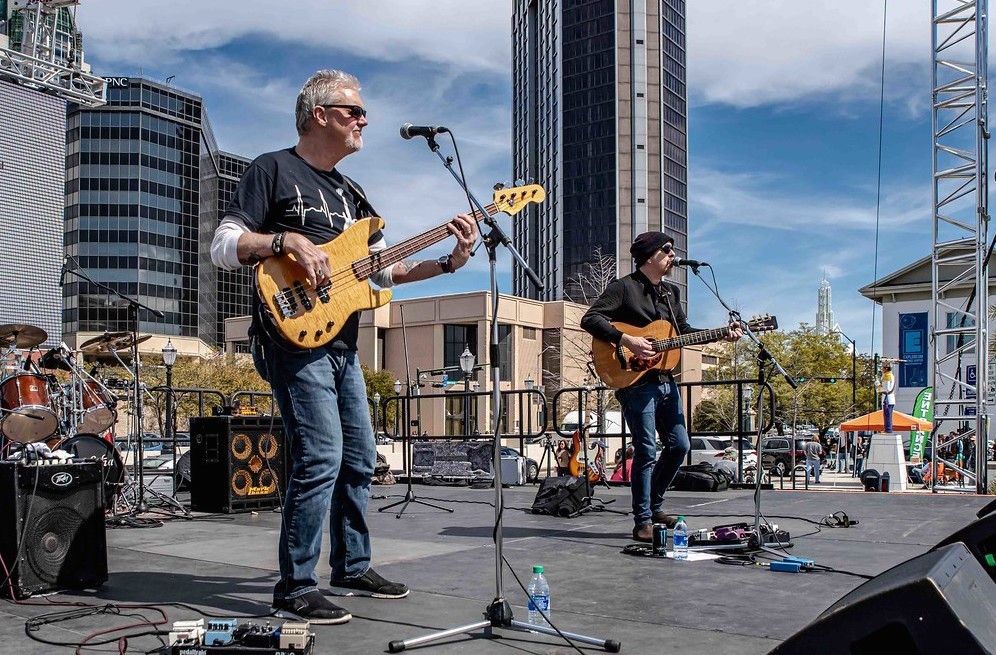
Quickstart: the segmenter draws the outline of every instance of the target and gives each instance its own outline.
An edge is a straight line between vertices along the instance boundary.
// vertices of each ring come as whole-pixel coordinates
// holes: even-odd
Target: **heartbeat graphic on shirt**
[[[344,227],[348,227],[354,223],[355,219],[351,216],[348,205],[343,197],[343,191],[338,188],[337,193],[340,197],[342,204],[345,213],[335,212],[331,211],[327,201],[321,189],[318,190],[321,201],[321,207],[309,207],[305,204],[299,187],[294,184],[297,197],[297,199],[292,208],[291,211],[299,216],[302,226],[305,224],[308,212],[316,212],[327,217],[330,227],[334,227],[333,216],[339,217],[344,222]]]

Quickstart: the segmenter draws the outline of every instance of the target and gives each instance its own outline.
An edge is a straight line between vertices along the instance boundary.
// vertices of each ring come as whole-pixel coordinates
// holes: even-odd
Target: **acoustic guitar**
[[[451,236],[447,226],[449,222],[375,253],[369,253],[369,238],[384,227],[384,221],[379,216],[357,220],[329,243],[318,246],[328,255],[331,265],[330,281],[317,287],[307,284],[305,270],[291,253],[269,257],[256,265],[256,286],[261,299],[268,310],[273,325],[286,341],[303,349],[320,347],[332,341],[350,316],[358,311],[379,307],[389,302],[392,296],[391,289],[374,289],[368,281],[371,275]],[[519,212],[529,204],[543,202],[546,193],[541,185],[532,184],[495,190],[493,203],[485,208],[489,213],[502,212],[511,215]],[[480,211],[474,211],[475,218],[482,218]]]
[[[679,335],[670,322],[660,319],[640,328],[621,322],[612,322],[614,327],[629,335],[653,339],[653,348],[657,354],[650,358],[639,358],[624,346],[593,338],[592,343],[592,354],[594,367],[601,380],[608,386],[615,388],[625,388],[635,383],[649,371],[671,371],[679,364],[682,346],[710,343],[724,338],[728,334],[729,326]],[[763,332],[777,329],[777,321],[774,316],[766,315],[752,319],[746,323],[752,332]]]

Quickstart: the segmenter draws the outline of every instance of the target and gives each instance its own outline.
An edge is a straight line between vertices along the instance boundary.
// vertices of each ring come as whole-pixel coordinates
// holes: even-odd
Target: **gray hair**
[[[338,92],[342,89],[347,88],[360,91],[360,84],[356,77],[343,71],[334,69],[327,69],[316,72],[304,85],[298,95],[296,103],[296,126],[298,134],[303,134],[308,131],[313,119],[312,115],[314,107],[324,104],[334,104],[338,99]]]

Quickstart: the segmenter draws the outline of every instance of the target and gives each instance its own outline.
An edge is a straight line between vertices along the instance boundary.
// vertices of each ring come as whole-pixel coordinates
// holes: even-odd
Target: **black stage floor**
[[[525,584],[533,563],[544,564],[551,585],[554,622],[563,630],[622,641],[623,653],[766,653],[862,581],[837,573],[788,574],[702,562],[643,559],[621,554],[633,525],[629,516],[593,512],[575,519],[535,516],[516,509],[531,505],[535,486],[505,490],[504,553]],[[453,514],[413,504],[401,519],[376,511],[405,492],[400,486],[374,488],[390,497],[371,501],[370,512],[376,568],[388,578],[406,582],[414,591],[404,600],[339,599],[355,616],[348,625],[316,627],[316,652],[341,655],[386,652],[388,642],[478,621],[494,593],[494,550],[491,543],[494,492],[490,489],[415,486],[419,498],[445,499]],[[275,547],[281,515],[269,512],[168,522],[159,528],[108,529],[109,582],[95,594],[65,593],[46,598],[101,603],[188,603],[200,607],[208,617],[266,613],[277,567]],[[818,518],[841,509],[861,523],[849,529],[829,529],[796,539],[794,552],[835,568],[873,575],[922,552],[969,521],[991,497],[781,491],[764,493],[764,515],[796,535],[814,531],[813,525],[791,517]],[[729,491],[718,493],[669,493],[669,511],[689,514],[692,529],[753,517],[752,492]],[[509,631],[498,641],[461,636],[413,650],[428,653],[573,653],[556,639]],[[63,608],[47,607],[47,599],[34,599],[35,606],[0,602],[0,653],[71,652],[35,642],[25,634],[24,619]],[[104,615],[47,626],[37,634],[53,641],[76,641],[86,634],[135,620]],[[524,596],[506,570],[504,591],[519,619],[525,620]],[[145,652],[158,646],[153,636],[130,640],[128,652]],[[614,506],[629,506],[628,488],[600,491],[601,497],[618,499]],[[199,617],[191,610],[168,607],[169,621]],[[318,572],[326,580],[330,569],[323,563]]]

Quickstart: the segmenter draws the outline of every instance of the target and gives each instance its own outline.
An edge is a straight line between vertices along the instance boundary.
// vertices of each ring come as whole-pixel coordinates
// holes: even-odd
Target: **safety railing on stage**
[[[746,419],[757,406],[756,389],[758,385],[755,379],[725,380],[677,383],[684,400],[684,411],[689,437],[729,437],[735,440],[737,449],[737,483],[744,483],[744,443],[757,435],[757,427],[751,425]],[[629,484],[628,447],[629,434],[624,417],[620,411],[619,432],[610,432],[604,429],[607,424],[605,417],[607,410],[606,394],[615,390],[605,386],[583,386],[560,389],[551,400],[551,412],[553,416],[564,416],[568,410],[578,412],[576,425],[580,427],[591,421],[581,421],[591,414],[595,415],[594,426],[589,426],[589,435],[606,442],[617,439],[621,440],[621,445],[614,458],[617,469],[622,468],[618,479],[614,471],[609,482]],[[692,388],[715,388],[735,386],[736,416],[736,429],[707,431],[692,430]],[[763,434],[774,426],[775,399],[771,384],[765,383],[762,389],[765,421],[761,428]],[[563,424],[554,426],[553,430],[559,437],[573,438],[574,428],[564,429]],[[594,410],[589,410],[592,394],[595,398]],[[757,472],[761,470],[761,461],[755,464]],[[686,462],[691,463],[691,451]],[[565,399],[570,399],[568,406]]]
[[[459,440],[475,440],[490,439],[490,421],[478,421],[477,409],[479,397],[490,401],[491,391],[462,389],[441,393],[412,393],[381,398],[379,407],[368,398],[373,413],[372,420],[386,436],[402,442],[402,458],[405,475],[410,475],[412,455],[411,445],[414,441]],[[501,441],[516,440],[519,454],[524,456],[526,443],[541,438],[547,431],[546,396],[538,389],[510,389],[501,391],[502,404]],[[446,401],[458,400],[461,408],[459,421],[447,416]],[[459,425],[459,431],[437,430],[441,418],[443,425]],[[532,407],[542,408],[536,413],[534,425]],[[443,404],[442,413],[436,406]]]

